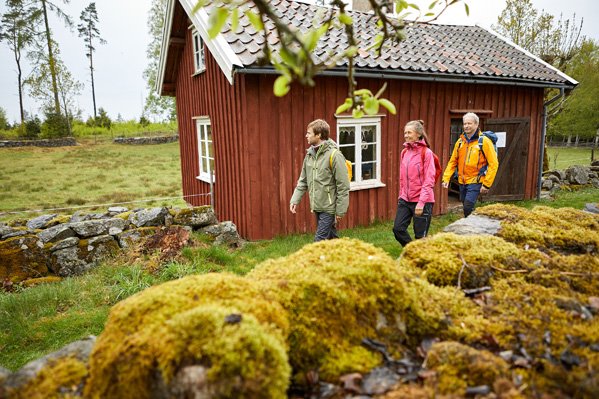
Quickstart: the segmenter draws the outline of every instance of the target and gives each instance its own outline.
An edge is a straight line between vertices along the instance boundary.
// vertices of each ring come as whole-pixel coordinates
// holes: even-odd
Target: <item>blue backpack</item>
[[[481,133],[478,140],[478,144],[480,152],[485,158],[487,164],[482,167],[479,171],[479,176],[485,176],[488,166],[487,157],[483,150],[483,141],[485,136],[490,139],[493,145],[493,148],[495,152],[496,156],[498,156],[497,143],[498,137],[494,132],[490,131],[486,131]]]

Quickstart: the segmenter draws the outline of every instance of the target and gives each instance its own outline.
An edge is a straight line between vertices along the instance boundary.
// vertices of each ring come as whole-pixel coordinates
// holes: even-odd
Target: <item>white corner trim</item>
[[[537,56],[531,53],[527,50],[512,42],[511,40],[496,32],[490,28],[478,23],[477,22],[476,26],[481,28],[493,35],[504,41],[535,60],[556,72],[559,75],[576,86],[579,82],[574,79],[553,66],[543,60]]]
[[[217,62],[230,84],[233,84],[233,66],[235,65],[243,67],[244,65],[221,33],[217,37],[211,40],[208,34],[208,22],[209,16],[204,8],[199,9],[197,12],[192,14],[192,11],[196,3],[194,0],[178,0],[181,4],[204,42]]]
[[[163,28],[162,39],[159,62],[158,65],[157,78],[155,84],[155,91],[160,95],[162,95],[162,86],[163,86],[167,54],[168,48],[168,44],[170,40],[170,34],[172,26],[172,22],[174,5],[175,0],[169,0],[166,6],[165,21]]]

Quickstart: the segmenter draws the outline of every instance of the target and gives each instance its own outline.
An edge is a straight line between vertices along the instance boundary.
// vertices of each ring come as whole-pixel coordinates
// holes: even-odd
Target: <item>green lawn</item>
[[[6,214],[15,211],[60,208],[72,208],[62,213],[71,213],[78,209],[91,211],[88,206],[137,201],[141,202],[127,205],[129,208],[157,204],[185,205],[182,200],[158,200],[148,203],[141,201],[182,196],[179,151],[179,143],[139,146],[113,144],[105,141],[95,145],[91,139],[75,147],[48,148],[30,147],[0,149],[0,220],[19,218],[32,218],[36,213]]]
[[[572,165],[583,165],[587,166],[590,165],[591,159],[591,148],[577,147],[548,147],[548,151],[549,169],[559,169],[563,170]],[[596,149],[594,153],[594,158],[595,160],[599,159],[599,149]]]

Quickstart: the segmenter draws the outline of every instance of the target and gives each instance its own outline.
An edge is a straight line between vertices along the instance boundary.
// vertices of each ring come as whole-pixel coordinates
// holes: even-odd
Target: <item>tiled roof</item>
[[[380,72],[387,74],[409,74],[443,76],[450,78],[475,78],[485,80],[500,80],[519,81],[552,85],[571,85],[576,83],[545,63],[483,28],[476,26],[444,25],[419,23],[412,23],[405,27],[406,39],[400,43],[388,44],[378,58],[373,50],[367,52],[361,49],[355,61],[358,70]],[[255,30],[246,16],[242,16],[235,33],[227,26],[223,32],[223,36],[246,68],[256,67],[261,56],[264,40],[263,33]],[[303,3],[285,0],[274,0],[270,3],[285,22],[304,32],[314,26],[313,20],[321,7]],[[315,52],[316,61],[324,61],[328,59],[327,54],[338,54],[348,47],[344,33],[339,29],[331,29],[320,41]],[[364,49],[377,34],[375,20],[372,14],[354,11],[349,13],[353,18],[356,37],[363,42]],[[271,32],[268,41],[275,46],[279,41],[274,32],[274,26],[270,20],[265,24]],[[348,63],[339,61],[336,66],[341,69],[345,68]]]

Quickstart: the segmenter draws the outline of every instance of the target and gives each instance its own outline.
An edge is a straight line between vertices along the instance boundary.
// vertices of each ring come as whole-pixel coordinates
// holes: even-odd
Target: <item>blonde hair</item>
[[[406,123],[404,130],[409,127],[419,134],[419,138],[424,140],[428,148],[429,147],[430,149],[430,144],[427,133],[426,132],[424,128],[424,121],[422,120],[413,120]]]

